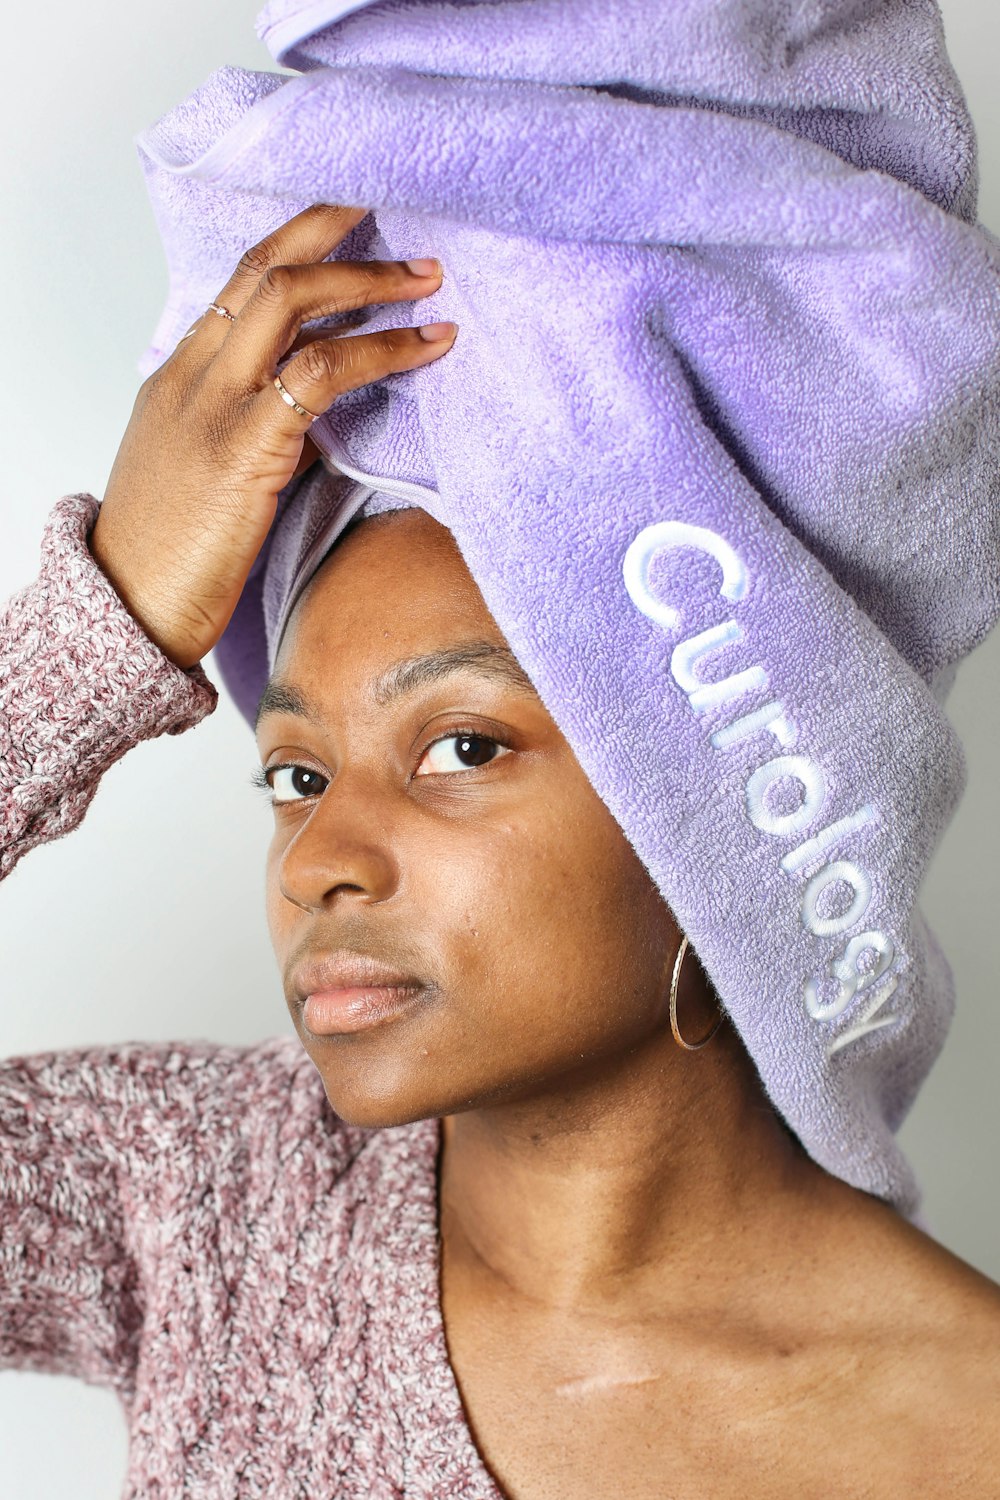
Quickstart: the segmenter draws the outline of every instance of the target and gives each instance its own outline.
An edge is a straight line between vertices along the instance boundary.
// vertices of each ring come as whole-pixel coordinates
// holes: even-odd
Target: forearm
[[[44,532],[40,576],[0,609],[0,879],[7,874],[28,849],[69,832],[80,823],[105,770],[141,740],[190,728],[214,709],[218,695],[199,665],[184,671],[168,659],[140,628],[90,554],[87,541],[100,507],[91,495],[64,496],[53,509]]]

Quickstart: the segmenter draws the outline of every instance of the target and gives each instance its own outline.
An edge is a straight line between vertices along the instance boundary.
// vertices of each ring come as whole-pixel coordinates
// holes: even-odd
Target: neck
[[[742,1046],[727,1022],[703,1052],[684,1053],[662,1033],[610,1066],[604,1059],[546,1086],[546,1092],[443,1118],[440,1170],[440,1230],[449,1266],[478,1284],[559,1315],[664,1306],[665,1287],[682,1287],[686,1306],[703,1286],[708,1307],[727,1279],[744,1278],[757,1241],[762,1265],[773,1251],[774,1235],[805,1218],[796,1211],[829,1180],[782,1127]]]

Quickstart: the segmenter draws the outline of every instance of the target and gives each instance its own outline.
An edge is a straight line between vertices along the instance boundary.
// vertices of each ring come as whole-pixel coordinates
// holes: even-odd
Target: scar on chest
[[[603,1373],[562,1382],[554,1387],[554,1395],[576,1398],[619,1387],[636,1386],[651,1382],[660,1378],[660,1371],[635,1375],[620,1375]]]

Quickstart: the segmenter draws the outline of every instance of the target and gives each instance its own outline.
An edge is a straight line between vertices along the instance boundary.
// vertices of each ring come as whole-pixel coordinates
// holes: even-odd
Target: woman
[[[8,1365],[74,1372],[119,1390],[130,1414],[129,1494],[485,1497],[996,1494],[1000,1290],[882,1202],[821,1169],[785,1126],[663,899],[510,651],[447,530],[416,506],[352,525],[312,575],[288,619],[257,720],[261,775],[275,806],[267,880],[269,928],[297,1037],[251,1048],[135,1047],[10,1061],[2,1072],[0,1355]],[[311,417],[359,386],[446,355],[455,325],[332,338],[299,333],[303,322],[335,311],[426,296],[441,284],[440,266],[323,262],[363,213],[319,204],[249,251],[216,301],[141,391],[103,502],[69,496],[50,521],[41,581],[10,602],[5,620],[4,866],[79,822],[103,769],[140,738],[190,727],[215,705],[200,663],[229,622],[285,485],[312,462]],[[295,349],[274,390],[273,365]]]

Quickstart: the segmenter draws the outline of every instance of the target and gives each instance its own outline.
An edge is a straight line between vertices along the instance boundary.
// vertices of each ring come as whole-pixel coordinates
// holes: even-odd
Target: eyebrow
[[[471,672],[494,681],[499,680],[514,690],[537,698],[536,688],[510,649],[490,641],[472,641],[399,661],[369,684],[369,695],[376,704],[385,707],[400,696],[459,671]],[[322,720],[322,712],[312,699],[280,678],[273,678],[267,684],[262,695],[254,723],[255,731],[265,714],[275,712],[291,713],[318,722]]]

